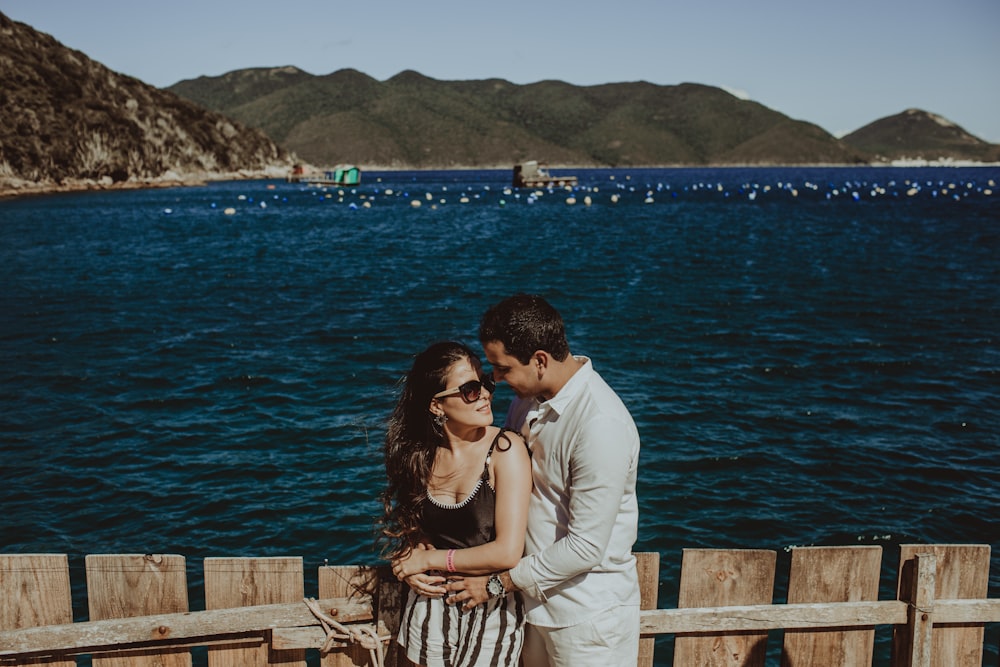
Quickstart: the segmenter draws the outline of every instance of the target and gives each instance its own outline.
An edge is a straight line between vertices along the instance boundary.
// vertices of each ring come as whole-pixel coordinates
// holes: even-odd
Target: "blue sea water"
[[[0,202],[0,445],[0,549],[4,553],[69,553],[77,618],[87,616],[82,557],[90,553],[178,553],[187,556],[190,582],[197,590],[204,556],[303,556],[309,593],[319,564],[375,563],[371,528],[381,482],[379,446],[400,379],[416,352],[435,339],[457,338],[475,345],[478,318],[486,307],[517,290],[543,294],[564,314],[573,352],[587,355],[633,411],[642,439],[639,550],[661,552],[660,607],[675,607],[682,548],[765,548],[779,551],[778,594],[787,575],[787,548],[797,545],[877,544],[883,546],[883,599],[893,596],[899,543],[984,543],[994,547],[990,596],[1000,596],[1000,168],[924,168],[585,170],[575,191],[509,191],[507,171],[365,173],[363,185],[345,190],[271,181],[225,182],[199,187],[42,196]],[[495,402],[498,421],[511,397],[502,385]],[[669,665],[670,640],[658,643],[657,664]],[[987,631],[988,654],[996,661],[998,629]],[[886,635],[880,629],[878,654],[885,663]]]

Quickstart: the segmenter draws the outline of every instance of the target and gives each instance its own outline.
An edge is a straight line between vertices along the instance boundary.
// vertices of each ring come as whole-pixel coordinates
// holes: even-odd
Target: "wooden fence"
[[[384,664],[393,667],[399,658],[393,637],[400,614],[403,589],[383,567],[325,566],[318,569],[318,607],[336,622],[329,635],[304,601],[303,563],[301,557],[204,559],[205,611],[189,611],[185,557],[177,555],[88,555],[85,563],[90,621],[73,623],[68,557],[60,554],[0,554],[0,665],[40,664],[73,667],[76,655],[92,655],[94,667],[190,667],[193,647],[206,647],[208,666],[305,665],[305,652],[330,640],[334,648],[321,657],[323,667],[368,665],[373,653],[342,632],[364,626],[385,638]],[[877,600],[883,553],[880,546],[808,547],[791,549],[787,602],[773,605],[776,551],[691,549],[683,550],[677,609],[658,609],[659,553],[638,553],[642,598],[640,667],[653,665],[655,636],[674,634],[674,666],[764,666],[768,631],[782,629],[781,667],[871,666],[876,626],[892,626],[892,665],[902,667],[980,667],[984,656],[984,624],[1000,622],[1000,599],[987,599],[991,548],[986,545],[904,545],[900,547],[896,600]]]

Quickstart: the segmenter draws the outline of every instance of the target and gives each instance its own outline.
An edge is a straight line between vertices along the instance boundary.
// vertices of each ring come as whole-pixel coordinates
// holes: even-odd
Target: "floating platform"
[[[289,182],[304,183],[312,185],[347,186],[359,185],[361,181],[361,171],[359,167],[352,165],[338,165],[331,170],[326,170],[319,174],[306,172],[300,165],[296,165],[286,179]]]
[[[516,188],[542,188],[565,187],[575,187],[578,182],[577,176],[555,176],[550,174],[543,164],[536,161],[530,161],[514,166],[512,184]]]

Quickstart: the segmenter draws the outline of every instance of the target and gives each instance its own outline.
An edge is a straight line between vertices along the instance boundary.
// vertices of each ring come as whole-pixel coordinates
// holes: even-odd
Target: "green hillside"
[[[551,80],[521,86],[503,80],[439,81],[408,70],[382,83],[353,69],[316,77],[291,67],[251,69],[179,82],[169,90],[250,126],[260,128],[282,146],[310,164],[329,165],[341,162],[396,168],[503,167],[529,159],[540,159],[552,165],[607,166],[850,164],[868,162],[868,154],[844,144],[815,125],[791,119],[756,102],[741,100],[718,88],[695,84],[663,86],[639,82],[582,87]]]

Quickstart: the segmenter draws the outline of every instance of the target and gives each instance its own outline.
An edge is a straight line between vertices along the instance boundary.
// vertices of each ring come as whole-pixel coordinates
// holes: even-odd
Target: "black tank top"
[[[422,505],[421,528],[436,549],[463,548],[477,546],[495,540],[496,536],[495,517],[496,492],[489,484],[489,465],[493,451],[502,436],[511,447],[511,440],[505,433],[506,429],[501,429],[491,444],[485,461],[482,474],[475,488],[464,500],[457,504],[443,504],[431,498],[429,493],[425,494]]]

